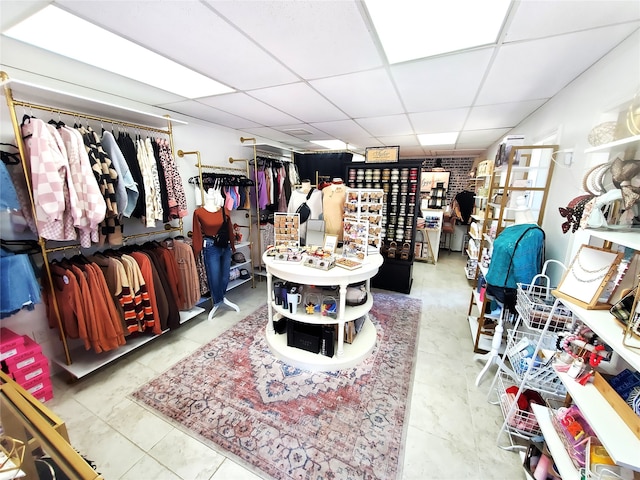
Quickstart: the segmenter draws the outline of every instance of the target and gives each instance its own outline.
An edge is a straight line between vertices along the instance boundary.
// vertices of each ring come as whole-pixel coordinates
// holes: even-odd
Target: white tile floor
[[[465,258],[458,253],[443,252],[437,265],[415,263],[413,271],[414,279],[411,295],[423,299],[419,344],[406,438],[402,478],[406,480],[513,479],[524,478],[517,454],[504,451],[496,447],[496,436],[503,421],[498,406],[487,404],[486,395],[491,379],[489,375],[478,389],[473,382],[482,365],[473,361],[472,343],[466,316],[471,289],[463,273]],[[241,306],[241,313],[221,309],[211,322],[202,314],[186,324],[179,330],[163,336],[113,364],[73,384],[66,384],[66,378],[54,377],[54,399],[46,404],[67,423],[70,439],[78,450],[96,462],[105,479],[186,479],[236,480],[260,478],[128,399],[128,394],[228,328],[265,302],[266,282],[257,282],[255,290],[248,286],[229,292],[229,299]]]

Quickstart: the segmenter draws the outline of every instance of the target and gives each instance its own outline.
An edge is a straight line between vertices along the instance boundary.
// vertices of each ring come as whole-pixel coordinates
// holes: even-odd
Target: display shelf
[[[473,295],[476,306],[480,309],[483,307],[483,302],[480,298],[480,294],[478,293],[476,289],[473,290]],[[485,318],[496,320],[500,318],[500,314],[491,314],[486,313],[485,312],[484,317]]]
[[[228,283],[226,291],[229,291],[240,286],[244,284],[244,283],[251,282],[251,277],[250,277],[246,279],[241,279],[239,278],[234,280],[230,280]]]
[[[368,316],[362,327],[351,344],[345,343],[342,355],[330,357],[287,346],[287,335],[269,331],[269,324],[265,330],[266,340],[275,357],[286,363],[310,371],[333,371],[356,366],[369,355],[374,348],[377,340],[377,331]]]
[[[583,153],[605,152],[617,147],[629,144],[634,143],[640,142],[640,134],[635,136],[627,137],[622,139],[596,146],[585,149]]]
[[[300,322],[312,324],[335,324],[339,323],[338,318],[333,318],[329,316],[324,316],[319,313],[309,314],[305,313],[304,305],[300,304],[297,309],[297,313],[293,314],[286,309],[272,301],[272,308],[280,315]],[[367,314],[373,305],[373,295],[368,295],[367,300],[363,305],[355,306],[346,306],[344,315],[342,320],[346,322],[359,318]]]
[[[468,320],[474,345],[475,345],[477,341],[477,350],[486,352],[491,350],[492,342],[492,337],[482,333],[479,327],[478,318],[469,314]],[[503,344],[498,352],[502,354],[504,351],[504,346]]]
[[[140,335],[140,336],[126,340],[126,344],[116,349],[107,352],[97,353],[92,350],[86,350],[82,344],[69,350],[73,359],[73,364],[67,365],[64,358],[58,358],[54,357],[52,361],[73,376],[74,378],[79,379],[93,372],[140,347],[158,338],[163,335]],[[185,311],[180,311],[180,322],[181,324],[206,311],[202,308],[196,306],[189,310]],[[170,330],[164,330],[163,334],[167,333]]]
[[[348,270],[337,267],[327,270],[316,269],[300,264],[277,263],[265,253],[263,259],[267,269],[267,292],[268,322],[266,328],[266,338],[270,348],[276,357],[294,366],[313,371],[329,371],[354,366],[373,350],[377,336],[376,330],[369,318],[368,313],[375,299],[371,291],[371,278],[375,277],[384,261],[380,254],[368,255],[359,269]],[[290,282],[303,285],[326,286],[339,286],[337,318],[322,317],[322,324],[337,324],[338,336],[335,355],[331,357],[310,353],[287,344],[287,335],[276,335],[273,323],[275,318],[283,316],[290,317],[289,312],[278,306],[272,301],[273,281],[274,277]],[[346,307],[346,286],[364,281],[367,294],[367,301],[364,305],[353,307]],[[364,316],[366,320],[365,325],[352,344],[344,343],[344,328],[346,322]],[[315,324],[320,323],[315,316],[300,312],[296,314],[295,319],[301,322]]]
[[[562,303],[586,324],[602,341],[608,345],[630,365],[635,371],[640,371],[640,350],[632,350],[624,346],[622,342],[624,333],[624,329],[620,325],[613,317],[608,310],[588,310],[580,307],[567,301],[562,301]],[[627,343],[640,347],[640,340],[633,338],[627,338]]]
[[[553,460],[561,476],[562,480],[581,480],[581,474],[579,470],[575,468],[572,461],[554,427],[550,418],[551,413],[550,409],[544,406],[536,404],[532,404],[531,406],[543,435],[548,448],[553,457]]]
[[[600,441],[617,465],[640,471],[640,440],[632,431],[594,385],[589,383],[583,386],[563,372],[556,372],[581,412],[598,437]]]
[[[593,229],[586,229],[585,233],[593,237],[595,237],[605,241],[609,241],[615,244],[628,247],[640,252],[640,228],[630,229],[625,230]]]

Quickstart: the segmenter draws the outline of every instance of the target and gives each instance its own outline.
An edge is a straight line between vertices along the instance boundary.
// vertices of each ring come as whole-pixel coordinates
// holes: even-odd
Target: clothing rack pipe
[[[120,121],[114,119],[37,104],[21,100],[15,99],[9,81],[9,77],[6,72],[0,70],[0,81],[3,85],[5,97],[21,161],[21,165],[23,170],[33,218],[37,225],[37,214],[34,201],[32,184],[29,172],[30,168],[27,159],[26,151],[19,122],[16,113],[16,106],[68,115],[74,117],[120,125],[141,130],[165,134],[169,136],[171,151],[175,152],[174,148],[171,119],[169,115],[164,116],[167,120],[167,129],[160,129],[143,125]],[[39,236],[37,241],[41,251],[45,270],[50,286],[53,308],[63,347],[66,365],[72,365],[72,359],[66,338],[66,334],[55,292],[49,262],[48,253],[63,250],[80,247],[75,245],[50,248],[46,246],[46,241],[43,237]],[[171,227],[182,232],[182,220],[180,220],[180,227]]]

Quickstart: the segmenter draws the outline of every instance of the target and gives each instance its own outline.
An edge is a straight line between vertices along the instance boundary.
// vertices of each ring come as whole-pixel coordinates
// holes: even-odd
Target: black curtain
[[[345,152],[343,153],[307,153],[303,154],[297,153],[294,154],[294,161],[298,169],[299,176],[301,180],[310,180],[312,184],[315,184],[317,171],[319,176],[327,176],[329,181],[334,178],[344,178],[346,170],[346,165],[351,163],[353,154]]]

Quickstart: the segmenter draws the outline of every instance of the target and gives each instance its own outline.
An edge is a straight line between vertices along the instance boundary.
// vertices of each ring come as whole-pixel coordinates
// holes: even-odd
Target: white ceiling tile
[[[254,127],[250,128],[244,129],[246,132],[278,142],[281,142],[285,144],[289,144],[292,142],[300,142],[297,138],[291,136],[283,133],[275,129],[267,127]]]
[[[187,115],[196,118],[213,123],[236,129],[242,129],[260,126],[260,125],[250,120],[243,118],[237,116],[199,102],[195,100],[186,100],[186,101],[164,104],[160,106],[169,110]]]
[[[402,147],[411,147],[409,146],[418,147],[422,147],[417,139],[416,135],[400,135],[396,136],[383,136],[377,137],[379,141],[388,146],[393,146],[398,145]]]
[[[407,115],[401,114],[381,117],[361,118],[356,120],[358,124],[362,126],[366,130],[373,136],[406,135],[414,133],[408,118]]]
[[[312,126],[334,138],[347,142],[350,138],[358,137],[359,138],[366,138],[371,136],[371,134],[365,130],[353,120],[341,120],[343,121],[327,122],[317,122],[312,124]]]
[[[299,123],[299,120],[243,93],[228,94],[197,99],[198,101],[205,104],[242,117],[250,118],[256,122],[268,126],[275,126],[294,123]]]
[[[547,99],[541,99],[522,102],[517,102],[502,104],[476,106],[472,107],[468,118],[464,126],[465,130],[474,130],[492,128],[513,127],[520,123],[529,115],[546,102]]]
[[[306,79],[318,78],[369,69],[381,66],[382,61],[355,1],[301,1],[283,0],[241,1],[237,2],[208,0],[211,6],[294,71]]]
[[[590,67],[598,60],[633,31],[633,25],[622,25],[513,44],[504,45],[500,48],[490,72],[477,98],[478,104],[487,104],[508,103],[516,99],[520,101],[549,98],[553,96],[586,69]]]
[[[125,3],[114,1],[61,0],[55,3],[83,18],[95,17],[98,24],[135,42],[236,89],[244,90],[292,82],[298,80],[297,76],[239,31],[217,15],[206,5],[196,1],[154,1],[151,9],[149,1],[129,1]],[[171,34],[162,26],[169,21]],[[99,13],[96,17],[96,2],[100,4]]]
[[[417,134],[434,133],[442,133],[462,130],[465,120],[469,112],[469,108],[458,108],[460,109],[442,110],[429,112],[413,113],[408,115]]]
[[[347,114],[353,118],[403,113],[403,108],[389,75],[385,69],[376,69],[368,71],[310,81],[310,84],[335,104],[340,106]]]
[[[493,47],[480,50],[428,59],[392,66],[391,71],[403,101],[408,112],[435,111],[468,106],[472,104],[493,52]]]
[[[308,85],[301,82],[296,83],[252,91],[247,94],[252,96],[280,110],[285,111],[304,122],[313,122],[332,121],[346,119],[347,116]]]
[[[470,130],[461,132],[456,143],[456,147],[467,148],[485,148],[503,138],[511,129],[507,128],[497,128],[499,129],[477,130],[472,131]]]
[[[526,39],[539,38],[598,27],[636,20],[640,19],[640,3],[636,0],[586,0],[556,1],[524,0],[519,2],[515,13],[505,36],[505,42],[512,42]]]

